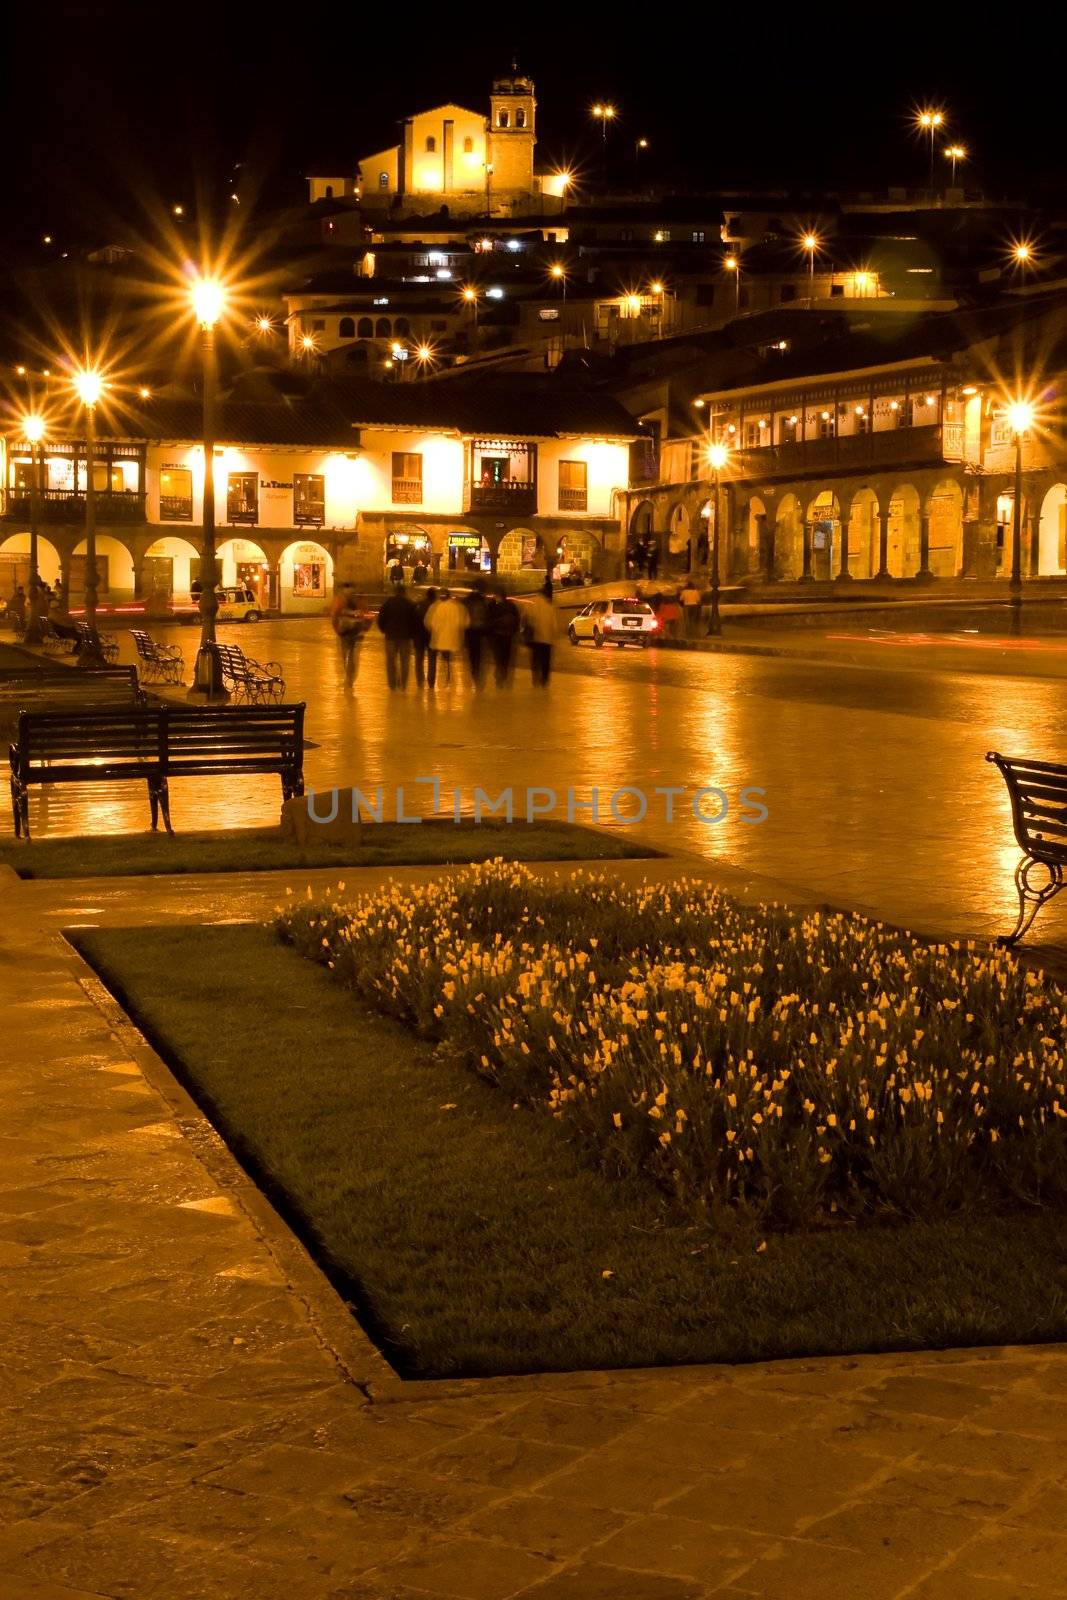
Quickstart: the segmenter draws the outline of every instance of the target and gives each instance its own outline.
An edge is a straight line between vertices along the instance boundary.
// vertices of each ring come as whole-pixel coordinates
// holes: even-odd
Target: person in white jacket
[[[447,590],[443,589],[439,597],[426,612],[424,621],[429,637],[427,681],[430,688],[435,687],[439,659],[443,665],[446,681],[451,682],[453,658],[461,651],[468,622],[468,609]]]
[[[547,582],[542,590],[527,606],[525,632],[531,655],[532,678],[535,685],[546,686],[550,676],[553,644],[557,634],[557,620],[552,598],[551,584]]]

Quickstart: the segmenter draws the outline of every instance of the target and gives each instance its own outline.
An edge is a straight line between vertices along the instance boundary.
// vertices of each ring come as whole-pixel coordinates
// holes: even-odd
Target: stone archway
[[[1067,570],[1067,485],[1056,483],[1046,493],[1042,501],[1038,531],[1038,545],[1037,574],[1042,576],[1051,575],[1063,575]]]
[[[113,535],[97,532],[95,540],[98,603],[111,604],[132,599],[135,591],[135,577],[133,555],[128,546]],[[75,547],[71,558],[70,598],[69,603],[73,606],[80,605],[84,598],[87,546],[83,538]]]
[[[282,614],[301,614],[323,612],[333,589],[333,559],[324,546],[313,540],[300,540],[288,545],[281,555],[279,566],[279,607]]]
[[[668,516],[667,535],[667,550],[674,566],[685,565],[691,537],[691,528],[689,511],[685,503],[677,502],[671,509]]]
[[[218,546],[216,557],[218,581],[224,588],[242,584],[254,591],[260,610],[270,609],[269,578],[270,569],[267,554],[259,544],[246,538],[233,537]]]
[[[191,541],[176,535],[167,535],[155,540],[145,552],[142,563],[141,592],[150,611],[165,610],[176,595],[191,601],[190,586],[193,578],[199,571],[200,551]]]
[[[878,499],[873,489],[865,485],[856,492],[849,507],[848,524],[848,575],[858,580],[871,579],[877,575],[880,556],[880,524]]]
[[[804,537],[803,514],[800,502],[796,494],[788,493],[781,498],[776,509],[775,524],[775,576],[784,581],[796,581],[802,576],[804,561]]]
[[[912,484],[894,484],[889,503],[887,558],[887,568],[889,575],[895,578],[913,577],[919,572],[921,536],[920,523],[920,495]]]
[[[507,583],[510,588],[532,590],[542,585],[555,564],[555,550],[550,550],[540,534],[528,528],[518,527],[508,531],[500,541],[497,551],[496,571]]]
[[[828,581],[835,575],[840,531],[840,505],[836,495],[831,489],[823,489],[810,501],[806,514],[806,523],[809,530],[810,544],[810,576],[816,581],[823,582]]]
[[[586,578],[598,576],[600,569],[601,544],[593,533],[583,528],[573,528],[567,527],[559,537],[556,547],[556,568],[561,584],[569,586],[583,582]]]
[[[752,496],[748,501],[737,558],[736,576],[761,576],[766,569],[765,553],[768,519],[767,506],[760,496]]]
[[[941,578],[954,578],[963,568],[963,491],[956,479],[945,479],[935,485],[928,498],[926,505],[929,544],[928,567],[933,576]]]
[[[4,603],[15,591],[20,583],[29,594],[29,562],[30,536],[28,532],[13,534],[0,542],[0,603]],[[45,537],[38,535],[38,570],[41,580],[55,586],[59,583],[61,572],[61,560],[57,548]]]

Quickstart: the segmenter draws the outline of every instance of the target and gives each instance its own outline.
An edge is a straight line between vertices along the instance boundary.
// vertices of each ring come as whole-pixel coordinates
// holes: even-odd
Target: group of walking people
[[[468,591],[429,587],[417,598],[410,597],[402,583],[392,583],[392,591],[377,611],[376,624],[384,638],[386,674],[389,690],[405,690],[413,673],[416,686],[434,689],[439,682],[449,684],[459,676],[464,662],[472,684],[479,689],[490,671],[498,688],[511,683],[520,644],[529,648],[533,683],[543,686],[549,682],[557,621],[549,584],[523,604],[477,578]],[[347,691],[351,693],[358,671],[359,644],[367,628],[367,619],[359,608],[354,587],[343,586],[334,601],[331,617],[340,645]]]
[[[5,617],[20,633],[26,626],[28,602],[27,595],[23,584],[19,583],[6,606]],[[57,592],[45,579],[38,579],[38,616],[45,619],[57,602]]]

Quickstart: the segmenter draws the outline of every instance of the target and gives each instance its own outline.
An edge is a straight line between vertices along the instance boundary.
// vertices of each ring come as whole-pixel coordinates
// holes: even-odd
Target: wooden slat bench
[[[143,630],[131,629],[130,633],[137,649],[139,672],[144,681],[180,684],[184,677],[184,660],[180,645],[160,643]]]
[[[1008,947],[1016,944],[1031,927],[1039,911],[1064,888],[1067,863],[1067,765],[1007,756],[990,751],[985,759],[996,764],[1005,779],[1011,803],[1015,836],[1023,855],[1014,875],[1019,899],[1019,914],[1015,929],[997,942]]]
[[[136,670],[129,666],[110,666],[94,669],[28,667],[0,669],[0,716],[10,721],[18,711],[68,708],[74,706],[132,706],[143,704],[145,697],[138,683]]]
[[[144,780],[148,787],[153,831],[161,811],[166,831],[172,832],[169,805],[169,779],[180,776],[207,775],[279,774],[284,800],[303,793],[303,726],[305,706],[301,705],[204,707],[167,705],[82,712],[23,712],[19,718],[17,738],[10,751],[11,787],[15,834],[29,839],[28,790],[34,784]]]
[[[97,629],[97,638],[101,654],[106,662],[111,662],[117,660],[119,649],[118,642],[114,635]],[[87,622],[79,621],[74,624],[76,634],[75,653],[92,652],[93,631]]]
[[[252,704],[262,704],[269,701],[280,701],[285,692],[285,683],[280,665],[274,662],[260,663],[246,656],[239,646],[227,644],[217,644],[224,684],[236,700],[243,699]]]

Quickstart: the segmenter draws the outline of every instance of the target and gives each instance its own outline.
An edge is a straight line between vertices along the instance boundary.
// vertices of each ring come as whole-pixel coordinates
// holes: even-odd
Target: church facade
[[[357,178],[314,176],[309,179],[311,201],[357,195],[363,208],[426,213],[446,207],[454,216],[515,215],[528,210],[540,191],[534,171],[536,104],[533,80],[515,71],[493,81],[488,115],[451,102],[415,114],[402,120],[398,142],[360,159]]]

